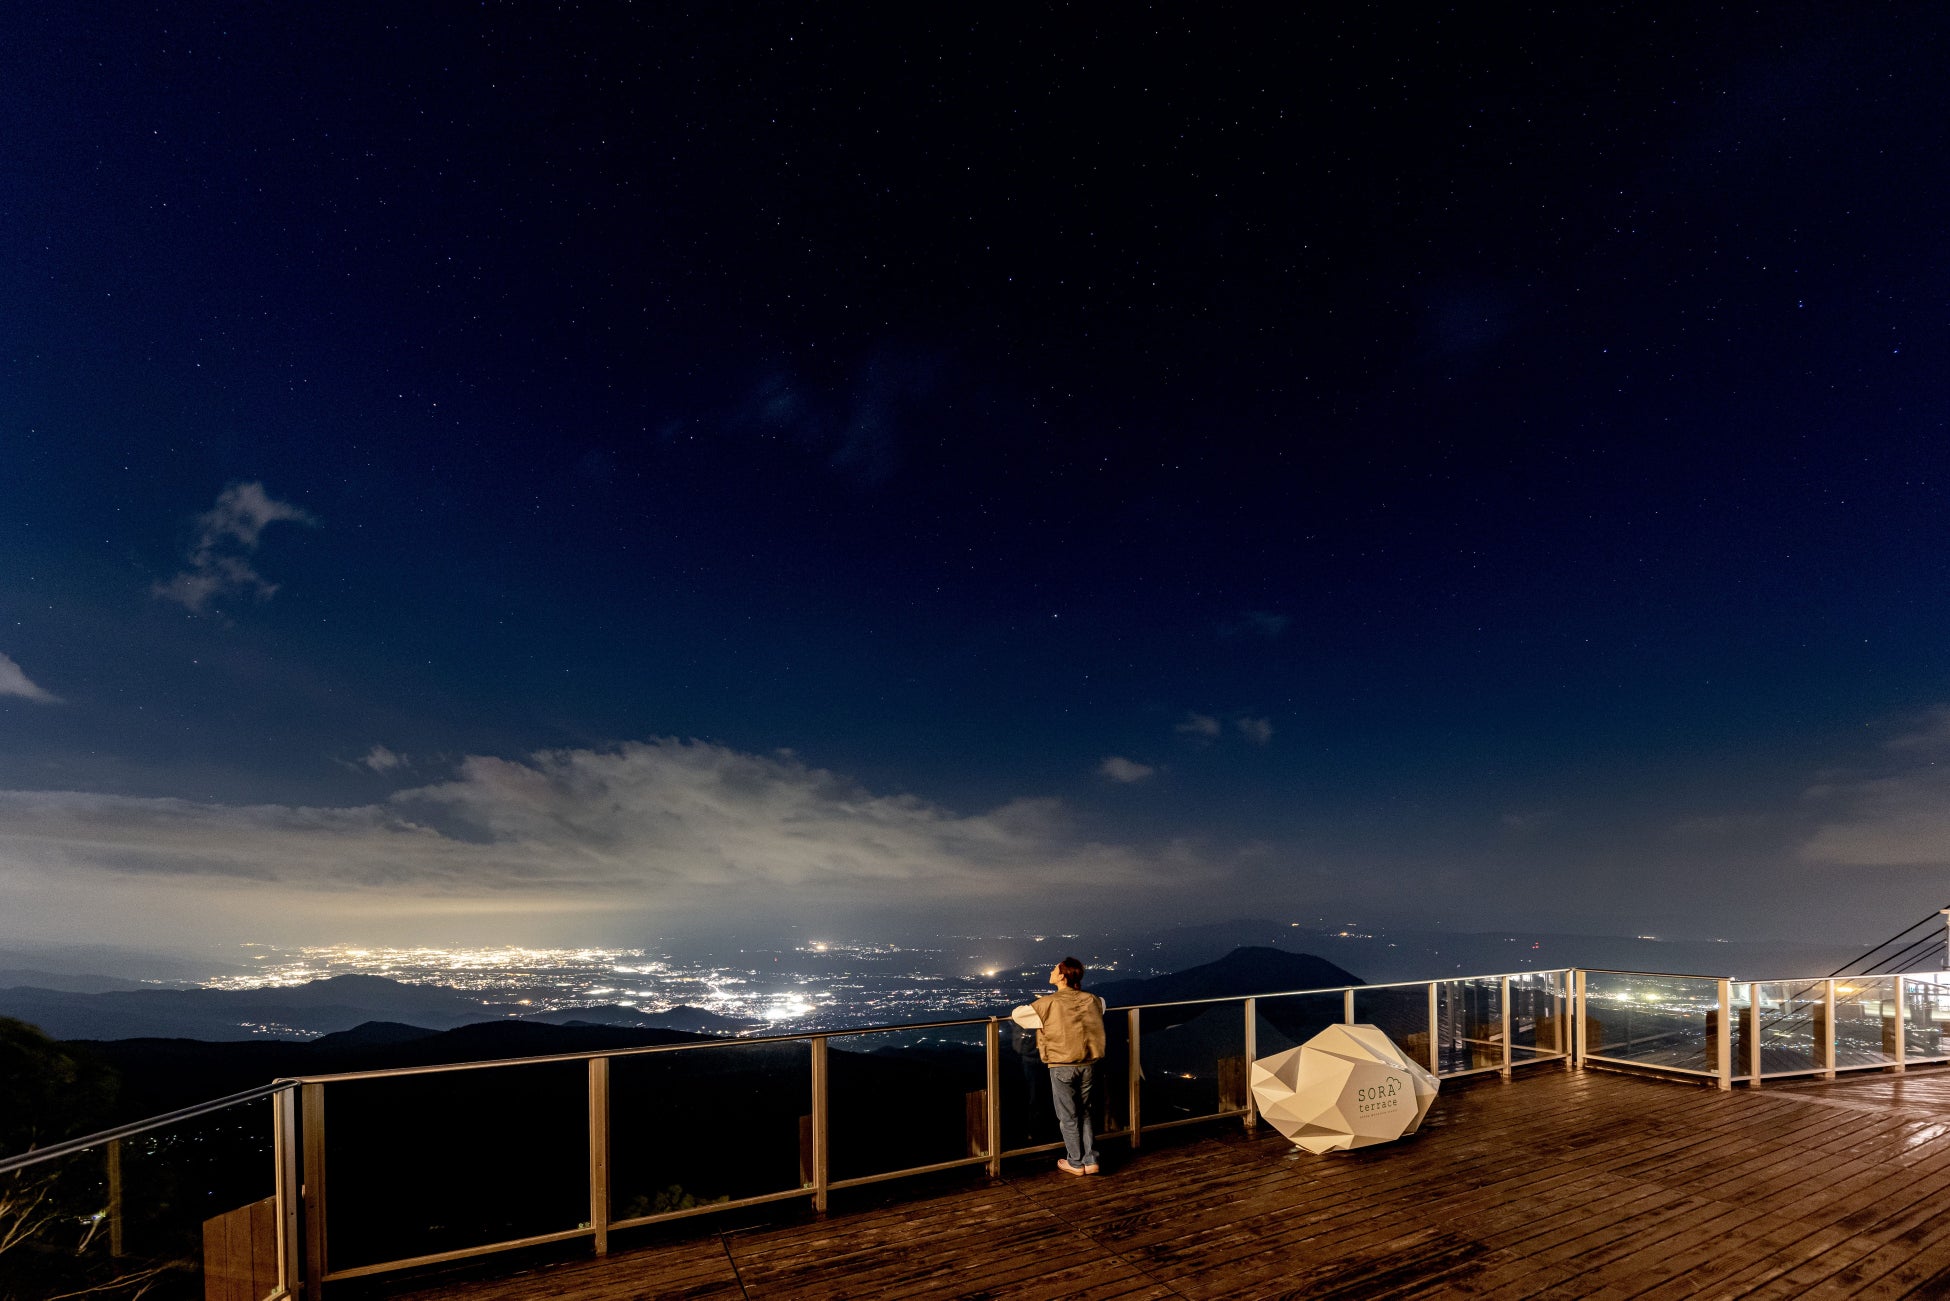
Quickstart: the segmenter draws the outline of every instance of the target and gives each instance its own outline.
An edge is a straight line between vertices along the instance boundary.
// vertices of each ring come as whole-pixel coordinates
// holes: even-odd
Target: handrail
[[[278,1080],[249,1090],[59,1143],[45,1148],[34,1148],[13,1157],[0,1159],[0,1176],[44,1162],[73,1154],[113,1141],[135,1136],[243,1103],[266,1097],[293,1087],[293,1082]]]
[[[708,1038],[685,1042],[534,1056],[348,1072],[279,1077],[278,1084],[324,1084],[491,1068],[573,1062],[720,1048],[799,1043],[863,1035],[978,1026],[1007,1018],[999,1014],[986,1017],[849,1027],[761,1036]],[[1420,980],[1325,987],[1136,1004],[1109,1005],[1106,1011],[1142,1011],[1200,1005],[1242,1004],[1249,999],[1268,999],[1425,986],[1436,984],[1467,983],[1563,973],[1573,968],[1560,967]]]

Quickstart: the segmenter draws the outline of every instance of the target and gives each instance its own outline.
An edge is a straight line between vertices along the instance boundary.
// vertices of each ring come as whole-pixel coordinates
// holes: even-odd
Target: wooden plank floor
[[[393,1281],[382,1294],[424,1301],[580,1301],[911,1298],[999,1301],[1015,1298],[1447,1298],[1917,1298],[1950,1297],[1950,1151],[1950,1071],[1868,1076],[1731,1093],[1614,1074],[1537,1067],[1507,1083],[1492,1076],[1448,1083],[1420,1134],[1399,1144],[1318,1158],[1301,1152],[1265,1128],[1250,1136],[1227,1124],[1162,1136],[1135,1156],[1107,1145],[1104,1176],[1079,1180],[1040,1160],[947,1192],[818,1218],[784,1211],[778,1223],[665,1244],[631,1250],[621,1235],[610,1258],[538,1265],[475,1265],[476,1276]]]

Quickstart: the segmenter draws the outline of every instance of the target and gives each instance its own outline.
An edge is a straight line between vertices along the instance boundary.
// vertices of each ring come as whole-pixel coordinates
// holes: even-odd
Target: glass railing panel
[[[1489,977],[1441,981],[1436,984],[1438,1019],[1438,1060],[1441,1074],[1453,1074],[1505,1065],[1501,979]]]
[[[1760,1027],[1763,1077],[1823,1070],[1821,1039],[1825,1032],[1822,1015],[1825,985],[1820,979],[1757,983],[1758,1021]]]
[[[1587,1055],[1647,1066],[1711,1073],[1718,1069],[1710,1031],[1718,1032],[1718,980],[1708,978],[1591,971],[1585,975],[1585,1050]]]
[[[1567,972],[1532,972],[1510,977],[1509,994],[1511,1006],[1511,1053],[1513,1063],[1563,1056],[1570,1052],[1569,981]]]
[[[1130,1109],[1129,1092],[1129,1009],[1114,1009],[1107,1011],[1105,1018],[1107,1041],[1106,1059],[1098,1074],[1098,1135],[1128,1134]]]
[[[1429,986],[1424,983],[1406,986],[1358,987],[1354,990],[1355,1004],[1355,1023],[1376,1025],[1410,1058],[1426,1068],[1429,1061],[1430,1016],[1429,1011]]]
[[[1906,1058],[1910,1061],[1941,1060],[1950,1057],[1950,1036],[1946,1036],[1945,1027],[1950,1024],[1950,975],[1925,974],[1906,977],[1904,983]]]
[[[329,1267],[333,1271],[577,1229],[589,1223],[587,1063],[579,1060],[349,1081],[324,1086]]]
[[[157,1301],[198,1301],[207,1295],[262,1299],[278,1288],[272,1102],[260,1099],[0,1176],[0,1235],[25,1234],[0,1253],[0,1294],[22,1298],[90,1295],[125,1298],[139,1295]]]
[[[1835,1051],[1837,1067],[1860,1067],[1886,1065],[1896,1061],[1896,1030],[1894,976],[1841,978],[1835,982]]]
[[[633,1219],[805,1187],[812,1182],[810,1040],[772,1044],[728,1045],[673,1052],[620,1056],[610,1060],[610,1215],[613,1220]]]
[[[1249,1073],[1245,1053],[1244,1001],[1228,1001],[1144,1009],[1141,1021],[1141,1114],[1144,1125],[1157,1125],[1244,1108],[1246,1101]]]
[[[932,1165],[986,1153],[986,1088],[985,1027],[979,1024],[936,1029],[878,1031],[832,1035],[828,1040],[829,1176],[836,1181]]]
[[[1328,1026],[1343,1023],[1345,1019],[1344,992],[1338,991],[1261,997],[1256,1000],[1256,1055],[1264,1058],[1302,1045]]]
[[[1000,1116],[1004,1150],[1014,1150],[1060,1141],[1053,1110],[1048,1069],[1040,1060],[1036,1033],[1005,1019],[1000,1025]],[[1105,1068],[1099,1067],[1099,1089],[1103,1087]],[[1107,1032],[1111,1022],[1119,1013],[1106,1020]]]

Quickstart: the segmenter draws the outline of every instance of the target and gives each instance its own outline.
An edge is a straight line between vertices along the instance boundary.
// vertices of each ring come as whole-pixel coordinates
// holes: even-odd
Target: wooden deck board
[[[1651,1301],[1673,1298],[1893,1298],[1950,1295],[1950,1217],[1938,1213],[1950,1194],[1950,1070],[1859,1076],[1725,1092],[1625,1075],[1540,1067],[1507,1082],[1491,1076],[1449,1083],[1421,1133],[1398,1145],[1312,1158],[1264,1128],[1250,1135],[1224,1123],[1165,1135],[1136,1153],[1110,1146],[1103,1178],[1074,1179],[1040,1159],[944,1193],[816,1218],[795,1207],[777,1208],[776,1223],[632,1250],[624,1233],[607,1260],[567,1260],[503,1277],[420,1276],[372,1285],[378,1294],[424,1301],[629,1301],[658,1296],[704,1301],[881,1298],[915,1301],[1019,1301],[1056,1296],[1102,1301],[1202,1301],[1250,1297],[1586,1298]]]

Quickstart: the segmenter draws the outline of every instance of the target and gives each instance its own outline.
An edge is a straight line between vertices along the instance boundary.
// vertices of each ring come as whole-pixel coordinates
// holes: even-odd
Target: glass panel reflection
[[[1803,980],[1755,983],[1761,1040],[1763,1076],[1803,1073],[1822,1069],[1820,1042],[1826,1035],[1823,1012],[1824,981]]]
[[[1510,977],[1511,1027],[1511,1051],[1513,1063],[1562,1056],[1570,1052],[1569,993],[1568,972],[1533,972]]]
[[[1585,977],[1586,1054],[1643,1065],[1710,1073],[1717,1070],[1718,980],[1708,978],[1591,971]]]
[[[1502,1067],[1504,1063],[1504,1043],[1501,978],[1490,977],[1437,982],[1439,1075]]]
[[[1944,1026],[1950,1023],[1950,979],[1933,974],[1906,977],[1904,981],[1905,1023],[1905,1048],[1908,1062],[1950,1059],[1950,1045],[1946,1044]]]
[[[1372,1024],[1381,1029],[1411,1059],[1426,1068],[1429,1061],[1430,1024],[1429,987],[1426,983],[1404,986],[1358,987],[1354,990],[1355,1008],[1355,1023]]]
[[[694,1209],[700,1206],[803,1187],[811,1183],[811,1092],[810,1041],[722,1047],[617,1057],[610,1061],[611,1218],[621,1220]]]
[[[842,1034],[828,1039],[829,1174],[837,1181],[957,1160],[986,1153],[986,1066],[984,1025]]]
[[[1895,1060],[1896,1034],[1894,977],[1878,977],[1860,977],[1838,980],[1835,985],[1835,1051],[1837,1067],[1886,1065]]]
[[[1344,1022],[1344,995],[1339,990],[1329,993],[1307,993],[1257,998],[1256,1052],[1261,1059],[1299,1046],[1328,1026]]]
[[[1248,1077],[1246,1061],[1243,1000],[1144,1009],[1140,1025],[1141,1081],[1141,1117],[1148,1126],[1244,1108]]]
[[[330,1266],[335,1270],[575,1229],[589,1222],[587,1064],[578,1060],[344,1082],[325,1086]]]
[[[0,1176],[0,1199],[14,1208],[34,1207],[0,1225],[9,1238],[0,1270],[0,1294],[24,1298],[90,1295],[190,1301],[209,1295],[262,1299],[277,1289],[277,1265],[271,1101],[257,1100]]]

